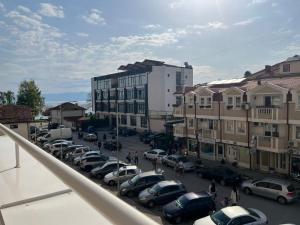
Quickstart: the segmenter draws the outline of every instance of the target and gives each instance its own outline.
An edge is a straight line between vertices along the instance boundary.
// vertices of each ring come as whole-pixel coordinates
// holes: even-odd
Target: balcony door
[[[267,107],[271,107],[272,105],[272,97],[270,96],[265,96],[265,106]]]

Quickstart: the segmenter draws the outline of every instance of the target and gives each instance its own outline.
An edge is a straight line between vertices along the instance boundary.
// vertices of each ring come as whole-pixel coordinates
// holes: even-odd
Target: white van
[[[59,128],[57,129],[53,129],[49,130],[47,134],[43,136],[38,138],[38,141],[41,142],[47,142],[58,139],[72,139],[72,132],[71,128]]]

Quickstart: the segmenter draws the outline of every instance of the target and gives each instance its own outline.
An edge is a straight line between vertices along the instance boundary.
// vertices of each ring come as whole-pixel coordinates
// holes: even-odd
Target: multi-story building
[[[217,160],[225,159],[230,162],[237,162],[239,166],[268,171],[274,171],[287,174],[300,172],[300,56],[295,56],[272,66],[267,66],[262,70],[251,75],[246,78],[212,82],[206,85],[198,85],[187,88],[182,92],[175,92],[175,96],[182,99],[182,103],[174,107],[173,117],[182,118],[184,123],[174,125],[174,137],[183,138],[187,146],[188,152],[198,154],[202,158]]]
[[[95,77],[91,79],[93,108],[98,118],[108,118],[110,122],[111,126],[115,127],[117,114],[119,115],[119,125],[124,127],[133,128],[137,130],[150,130],[156,132],[164,131],[164,125],[166,120],[172,116],[173,104],[176,104],[176,96],[173,95],[174,92],[182,90],[186,86],[192,86],[193,82],[193,70],[191,66],[186,63],[184,67],[165,64],[164,62],[151,60],[145,60],[142,62],[137,62],[133,64],[123,65],[118,68],[122,72]]]

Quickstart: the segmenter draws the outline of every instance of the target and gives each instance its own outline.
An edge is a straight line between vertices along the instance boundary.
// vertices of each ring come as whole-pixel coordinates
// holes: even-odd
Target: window
[[[137,108],[138,113],[143,114],[145,113],[145,104],[143,103],[137,103],[138,108],[137,106],[138,110]]]
[[[272,97],[270,96],[265,96],[265,106],[267,107],[271,107],[272,105]]]
[[[10,129],[17,129],[18,128],[18,124],[11,124],[10,127]]]
[[[283,72],[290,72],[290,64],[283,64]]]
[[[189,126],[190,127],[192,128],[194,125],[193,126],[194,122],[194,119],[189,119],[189,124],[188,122]]]
[[[204,106],[205,104],[205,98],[201,97],[200,100],[200,106]]]
[[[278,125],[276,124],[265,124],[265,136],[272,137],[279,137],[278,129]]]
[[[298,125],[296,128],[296,139],[300,139],[300,127]]]
[[[243,121],[237,121],[236,123],[236,127],[237,133],[242,134],[246,134],[246,123]]]
[[[121,115],[121,124],[123,125],[127,125],[127,116],[123,115]]]
[[[132,126],[136,126],[136,117],[134,116],[130,116],[130,125]]]
[[[253,218],[249,216],[243,216],[239,218],[241,219],[240,220],[241,224],[250,224],[255,222],[257,221]]]
[[[182,80],[181,76],[181,72],[176,72],[176,85],[182,85],[182,81],[180,80]]]
[[[228,107],[229,106],[233,106],[233,97],[228,97],[227,102]]]
[[[142,100],[145,98],[145,93],[144,89],[137,89],[137,99]]]
[[[272,106],[280,106],[281,100],[280,96],[272,96]]]
[[[214,121],[212,120],[208,120],[208,129],[213,130],[214,128]]]
[[[178,105],[178,106],[182,104],[182,100],[181,96],[176,96],[176,105]]]
[[[298,95],[297,98],[297,109],[300,110],[300,95]]]
[[[128,103],[127,108],[127,113],[134,113],[134,104],[132,103]]]
[[[235,100],[235,106],[236,108],[240,108],[241,106],[241,97],[236,97]]]
[[[211,98],[212,97],[208,97],[206,100],[207,100],[206,105],[207,106],[209,106],[210,107],[212,103]]]
[[[226,121],[225,122],[226,125],[225,126],[225,131],[228,133],[234,133],[234,121],[232,120],[228,120]]]
[[[281,191],[282,189],[281,185],[276,184],[272,183],[270,183],[269,186],[270,189],[279,190]]]
[[[266,182],[257,182],[256,185],[257,187],[264,188],[268,188],[269,184]]]

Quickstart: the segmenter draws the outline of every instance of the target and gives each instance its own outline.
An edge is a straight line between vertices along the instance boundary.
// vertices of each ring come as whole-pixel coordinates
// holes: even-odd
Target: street
[[[300,224],[300,201],[291,204],[281,205],[275,201],[252,195],[250,196],[246,195],[240,191],[241,198],[239,205],[245,207],[256,208],[265,213],[270,225],[285,224],[287,223],[292,224]],[[148,144],[146,145],[139,141],[138,136],[132,136],[130,137],[119,137],[122,147],[120,154],[120,159],[126,162],[126,156],[129,151],[133,154],[137,150],[139,154],[139,162],[138,166],[144,171],[148,171],[153,169],[152,163],[150,161],[143,158],[143,152],[151,149]],[[207,191],[210,181],[197,177],[194,172],[186,173],[182,176],[176,176],[173,169],[161,165],[160,167],[164,170],[166,179],[169,180],[180,180],[186,187],[188,191],[198,192],[203,190]],[[149,216],[156,221],[162,224],[170,224],[160,217],[161,213],[161,207],[156,207],[150,210],[140,205],[132,199],[125,197],[122,199],[131,205]],[[217,185],[217,208],[219,202],[223,200],[225,196],[230,197],[231,187],[224,187],[218,184]],[[93,150],[98,147],[91,142],[87,142],[77,138],[77,135],[74,135],[73,140],[76,144],[81,144],[90,146]],[[106,185],[101,181],[95,180],[98,184],[116,194],[117,194],[117,187],[110,187]],[[105,154],[113,156],[117,155],[113,152],[106,150],[102,147],[101,151]],[[99,136],[102,140],[103,133],[99,131]],[[192,220],[183,224],[193,224]],[[107,135],[109,139],[112,135]]]

